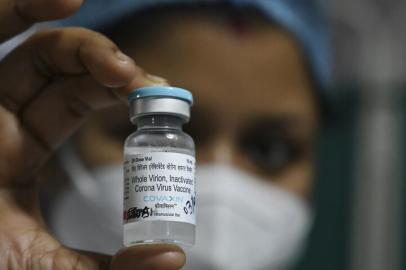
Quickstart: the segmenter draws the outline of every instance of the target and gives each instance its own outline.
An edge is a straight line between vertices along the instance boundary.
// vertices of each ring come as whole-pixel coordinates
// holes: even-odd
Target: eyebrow
[[[274,114],[268,114],[270,115],[261,114],[253,115],[252,118],[252,122],[255,124],[263,124],[267,126],[272,126],[278,128],[289,128],[301,126],[307,126],[308,122],[306,118],[298,114],[292,113],[276,113]]]
[[[252,116],[252,120],[247,120],[248,123],[242,123],[241,129],[242,128],[248,131],[246,132],[254,131],[254,132],[259,130],[264,133],[273,134],[283,136],[287,136],[301,140],[306,139],[304,140],[312,139],[314,134],[312,129],[309,123],[306,118],[296,114],[276,114],[274,115],[257,115]]]
[[[263,113],[254,113],[245,120],[242,121],[237,129],[244,129],[248,130],[253,128],[257,129],[258,126],[261,126],[265,129],[269,129],[269,131],[285,132],[292,134],[292,130],[310,130],[310,124],[308,119],[299,113],[282,112],[278,113],[271,113],[267,114]],[[215,128],[217,124],[216,122],[217,116],[212,114],[212,112],[205,106],[198,105],[193,107],[192,108],[192,120],[187,126],[188,129],[193,129],[198,130],[206,128]],[[311,135],[308,131],[308,135]]]

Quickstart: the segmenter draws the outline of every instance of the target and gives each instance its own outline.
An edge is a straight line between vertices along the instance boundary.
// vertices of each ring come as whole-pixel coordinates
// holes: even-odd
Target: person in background
[[[45,179],[39,176],[38,172],[52,153],[83,121],[90,111],[119,102],[118,95],[127,93],[135,88],[163,81],[144,72],[109,39],[93,31],[78,28],[52,29],[35,34],[0,61],[0,270],[61,269],[69,270],[90,269],[179,269],[184,263],[185,257],[183,252],[179,247],[172,245],[141,246],[124,249],[113,257],[94,253],[74,250],[62,245],[49,232],[45,224],[39,206],[39,186]],[[30,27],[34,22],[52,20],[69,16],[77,10],[83,2],[79,0],[9,0],[0,2],[0,44]]]
[[[192,112],[192,122],[185,128],[195,140],[197,149],[198,216],[197,225],[197,245],[187,252],[186,269],[286,269],[292,266],[302,247],[312,221],[310,198],[315,170],[317,135],[323,123],[324,112],[323,101],[329,76],[328,46],[324,21],[318,6],[312,1],[94,1],[88,0],[77,15],[60,23],[64,25],[86,26],[100,31],[117,43],[140,66],[167,79],[172,85],[186,88],[193,92],[196,102]],[[93,115],[58,155],[63,176],[47,177],[51,179],[65,179],[64,185],[59,185],[59,192],[51,191],[44,205],[51,230],[62,243],[80,249],[113,254],[122,247],[122,155],[124,138],[134,130],[128,120],[128,108],[119,104]]]

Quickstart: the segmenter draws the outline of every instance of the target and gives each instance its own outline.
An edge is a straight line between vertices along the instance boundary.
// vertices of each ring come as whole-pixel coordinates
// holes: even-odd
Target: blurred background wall
[[[332,24],[335,65],[334,70],[335,82],[333,88],[336,96],[334,102],[337,109],[337,124],[325,132],[322,145],[319,178],[315,198],[319,213],[316,217],[316,225],[310,239],[310,247],[306,253],[299,269],[319,269],[386,270],[406,269],[405,250],[406,238],[404,233],[406,216],[405,201],[406,189],[404,183],[405,176],[406,130],[405,126],[406,104],[406,0],[331,0],[322,2],[328,10]]]

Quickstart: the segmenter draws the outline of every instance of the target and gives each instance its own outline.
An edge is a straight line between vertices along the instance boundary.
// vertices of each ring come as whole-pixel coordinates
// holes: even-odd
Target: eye
[[[113,140],[121,143],[132,133],[136,130],[136,127],[130,123],[128,116],[128,107],[121,105],[119,106],[115,106],[104,109],[98,112],[94,119],[96,124],[100,128],[104,135]]]
[[[187,134],[191,135],[195,142],[197,147],[202,147],[208,144],[215,136],[215,132],[218,128],[215,122],[210,120],[212,119],[207,116],[213,114],[207,109],[203,109],[196,106],[192,108],[192,120],[184,126],[184,130]]]
[[[244,155],[259,169],[264,172],[269,174],[278,173],[286,169],[296,161],[302,158],[304,154],[304,146],[296,139],[289,136],[288,132],[279,125],[272,125],[264,126],[262,123],[249,128],[249,131],[244,133],[240,140],[240,148]]]
[[[113,138],[117,141],[122,142],[124,142],[127,137],[136,130],[135,126],[131,124],[127,121],[127,122],[122,121],[113,126],[115,127],[105,131]]]

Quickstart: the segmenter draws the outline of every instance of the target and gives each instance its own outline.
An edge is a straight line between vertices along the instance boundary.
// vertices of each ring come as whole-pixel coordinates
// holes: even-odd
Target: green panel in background
[[[351,195],[353,179],[353,175],[354,157],[353,152],[356,127],[355,123],[359,101],[354,87],[342,87],[332,91],[337,94],[334,98],[333,106],[335,115],[331,125],[326,128],[321,134],[317,177],[316,181],[314,197],[314,202],[316,209],[315,223],[309,239],[308,245],[299,265],[295,270],[344,270],[349,269],[350,241],[351,209]]]
[[[400,228],[403,229],[401,233],[402,239],[400,248],[401,256],[401,269],[406,269],[406,210],[406,178],[405,180],[406,174],[406,166],[401,166],[402,170],[401,174],[403,178],[402,185],[401,190],[402,188],[402,196],[401,200],[402,208],[402,215]],[[402,121],[401,133],[402,143],[401,147],[402,151],[402,156],[401,154],[402,161],[402,165],[406,163],[406,86],[400,87],[400,89],[396,92],[400,93],[400,97],[398,98],[399,102],[400,109],[402,117],[401,121]]]

